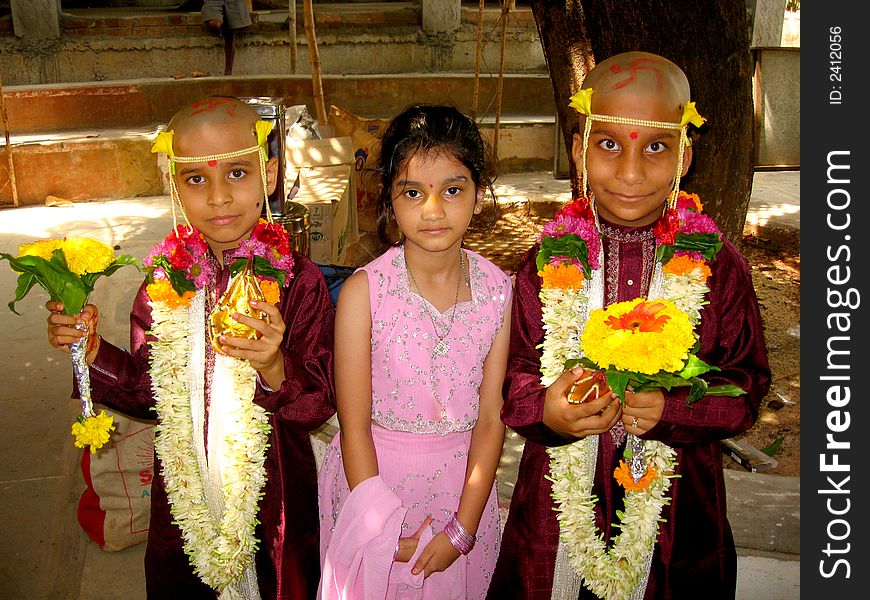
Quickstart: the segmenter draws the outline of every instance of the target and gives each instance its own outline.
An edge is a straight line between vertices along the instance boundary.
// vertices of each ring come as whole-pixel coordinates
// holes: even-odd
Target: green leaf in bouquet
[[[138,270],[142,270],[140,263],[135,257],[128,255],[122,255],[117,257],[113,263],[104,270],[98,273],[87,273],[80,276],[89,292],[94,290],[96,280],[102,277],[109,277],[122,267],[129,266],[133,266]]]
[[[629,384],[632,378],[631,374],[621,371],[610,369],[605,371],[607,383],[610,388],[619,398],[624,406],[625,398],[625,391]]]
[[[676,234],[673,246],[675,250],[692,251],[700,252],[706,259],[713,260],[723,245],[719,234],[715,233],[693,233],[691,234]]]
[[[739,387],[734,385],[728,384],[729,385],[713,386],[709,386],[707,389],[707,395],[715,396],[738,397],[746,394],[746,391]]]
[[[192,292],[196,291],[195,283],[187,278],[183,272],[174,270],[166,257],[161,255],[154,258],[152,267],[148,268],[148,274],[149,282],[153,282],[153,273],[156,268],[161,268],[167,276],[170,283],[176,293],[181,297],[187,291]]]
[[[719,371],[719,368],[708,364],[694,354],[690,354],[683,368],[679,372],[679,376],[685,379],[690,379],[711,371]]]
[[[255,275],[260,276],[269,277],[276,280],[281,287],[283,285],[286,274],[282,269],[275,268],[267,258],[255,254],[253,268]],[[230,275],[234,276],[243,269],[247,264],[249,259],[238,259],[230,265]]]
[[[689,393],[686,399],[686,404],[691,405],[707,394],[708,387],[707,382],[699,377],[692,377],[689,379],[690,387]]]
[[[547,264],[552,256],[566,256],[578,260],[581,264],[586,278],[591,280],[591,268],[589,267],[588,250],[586,242],[578,236],[574,234],[568,234],[558,238],[554,238],[547,236],[541,239],[541,247],[536,258],[536,265],[539,271]]]
[[[15,299],[9,303],[9,308],[18,315],[14,308],[15,303],[21,300],[32,288],[36,284],[46,290],[52,300],[63,302],[65,314],[77,314],[84,305],[88,295],[84,285],[79,277],[67,270],[63,256],[55,257],[54,252],[50,261],[41,257],[30,255],[15,257],[5,253],[0,254],[0,259],[9,260],[11,267],[20,274]]]

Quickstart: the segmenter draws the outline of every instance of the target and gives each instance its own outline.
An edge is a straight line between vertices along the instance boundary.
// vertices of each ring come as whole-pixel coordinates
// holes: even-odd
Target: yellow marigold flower
[[[162,302],[172,309],[189,305],[196,293],[189,291],[184,292],[183,296],[179,296],[168,280],[157,280],[147,285],[146,290],[149,298],[155,302]]]
[[[634,491],[646,491],[657,477],[657,472],[652,466],[648,466],[646,471],[639,481],[635,482],[629,466],[624,461],[620,461],[619,465],[614,472],[614,477],[617,481],[627,492]]]
[[[97,415],[78,420],[72,425],[71,432],[75,439],[75,446],[79,448],[90,446],[90,452],[93,454],[109,440],[110,432],[115,429],[112,416],[105,413],[105,411],[102,411]]]
[[[105,270],[115,261],[114,248],[99,241],[88,238],[66,238],[61,243],[61,247],[64,253],[70,271],[78,275],[82,275],[86,273],[99,273]]]
[[[550,264],[545,264],[543,270],[538,273],[542,280],[542,287],[545,289],[580,289],[585,278],[581,269],[573,263],[564,262],[556,265]]]
[[[265,301],[273,305],[277,305],[280,299],[280,287],[276,281],[268,279],[259,279],[259,285],[262,292],[263,292]]]
[[[707,278],[711,276],[711,268],[703,261],[697,261],[686,255],[675,255],[663,267],[663,272],[675,275],[688,275],[706,282]]]
[[[49,240],[41,240],[36,242],[19,244],[18,249],[18,256],[36,256],[44,259],[49,260],[53,251],[61,247],[61,240],[47,239]]]
[[[689,317],[668,300],[657,300],[652,304],[641,298],[630,301],[613,304],[605,309],[597,309],[591,312],[581,340],[583,354],[603,369],[612,368],[619,370],[650,375],[663,371],[676,372],[682,369],[696,338]]]

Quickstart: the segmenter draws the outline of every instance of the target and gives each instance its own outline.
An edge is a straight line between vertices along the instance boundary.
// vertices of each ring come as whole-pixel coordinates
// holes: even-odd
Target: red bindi
[[[217,165],[217,161],[215,160],[210,160],[206,163],[211,167],[215,167]]]
[[[638,132],[636,131],[631,131],[629,134],[630,138],[633,139],[637,139],[638,135]]]

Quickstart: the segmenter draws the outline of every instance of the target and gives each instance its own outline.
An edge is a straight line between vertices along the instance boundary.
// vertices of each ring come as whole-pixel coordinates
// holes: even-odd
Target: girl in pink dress
[[[347,279],[341,289],[336,316],[335,376],[340,430],[328,450],[319,477],[322,580],[320,598],[430,598],[439,600],[485,598],[500,546],[495,474],[505,436],[500,412],[508,349],[511,279],[481,255],[462,249],[462,238],[493,180],[489,151],[474,122],[450,106],[413,106],[393,119],[383,135],[377,168],[381,186],[378,230],[388,240],[388,231],[398,229],[401,241]]]

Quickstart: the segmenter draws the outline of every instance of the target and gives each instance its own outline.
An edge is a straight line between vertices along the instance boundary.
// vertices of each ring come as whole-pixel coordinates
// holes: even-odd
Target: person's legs
[[[235,51],[235,30],[225,26],[223,30],[225,61],[225,75],[232,75]]]

